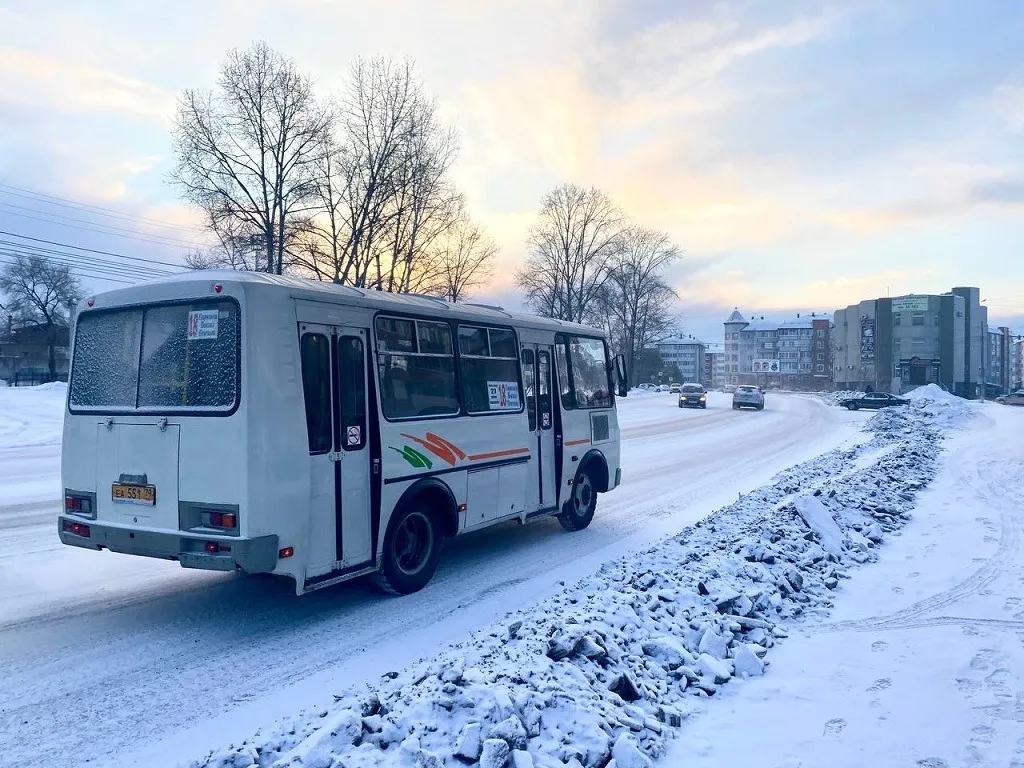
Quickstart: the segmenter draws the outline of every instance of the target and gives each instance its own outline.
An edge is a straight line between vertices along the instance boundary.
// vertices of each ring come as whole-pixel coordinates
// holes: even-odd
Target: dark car
[[[705,389],[701,384],[685,383],[680,389],[679,394],[678,405],[680,408],[687,407],[707,408],[707,394]]]
[[[879,409],[894,406],[908,405],[911,401],[887,393],[876,392],[866,394],[860,397],[848,398],[840,401],[839,405],[850,410],[867,409]]]

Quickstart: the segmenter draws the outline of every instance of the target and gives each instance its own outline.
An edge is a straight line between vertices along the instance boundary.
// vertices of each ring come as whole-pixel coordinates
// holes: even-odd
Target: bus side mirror
[[[617,394],[621,397],[626,397],[628,392],[628,381],[626,371],[625,361],[622,354],[617,354],[614,359],[617,382]]]

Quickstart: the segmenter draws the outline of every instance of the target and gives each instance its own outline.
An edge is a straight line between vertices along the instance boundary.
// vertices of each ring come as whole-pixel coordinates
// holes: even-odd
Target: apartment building
[[[691,336],[680,335],[660,341],[656,344],[657,350],[666,366],[674,365],[678,367],[684,382],[696,382],[705,383],[707,345]]]
[[[813,313],[779,323],[758,315],[747,320],[737,308],[724,323],[725,347],[723,362],[723,376],[729,384],[755,383],[790,389],[805,390],[828,389],[831,367],[831,322],[827,316]]]

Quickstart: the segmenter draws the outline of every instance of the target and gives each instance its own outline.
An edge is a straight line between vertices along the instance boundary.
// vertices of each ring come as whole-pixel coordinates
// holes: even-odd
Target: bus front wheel
[[[581,469],[573,480],[572,492],[565,511],[558,515],[558,520],[564,529],[572,532],[581,530],[589,526],[593,519],[596,507],[597,493],[591,476],[588,472]]]
[[[392,594],[410,594],[423,588],[433,575],[439,558],[441,533],[432,509],[422,502],[414,502],[397,513],[388,528],[384,543],[382,569],[377,575],[377,582],[383,590]]]

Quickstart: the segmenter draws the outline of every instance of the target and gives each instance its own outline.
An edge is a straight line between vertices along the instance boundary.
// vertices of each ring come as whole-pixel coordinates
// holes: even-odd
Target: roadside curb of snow
[[[192,764],[195,768],[413,766],[479,765],[484,768],[581,767],[641,768],[663,753],[667,737],[704,701],[733,679],[764,674],[771,648],[787,635],[785,623],[827,617],[832,595],[854,566],[874,561],[886,535],[897,534],[909,519],[917,494],[936,474],[944,429],[971,417],[971,405],[923,393],[911,407],[882,411],[866,423],[873,439],[849,449],[833,451],[779,474],[774,481],[652,548],[604,565],[597,573],[557,595],[481,631],[462,644],[400,672],[388,673],[373,689],[347,690],[330,710],[301,714],[275,732],[214,753]],[[867,457],[873,460],[862,469],[849,468]]]

